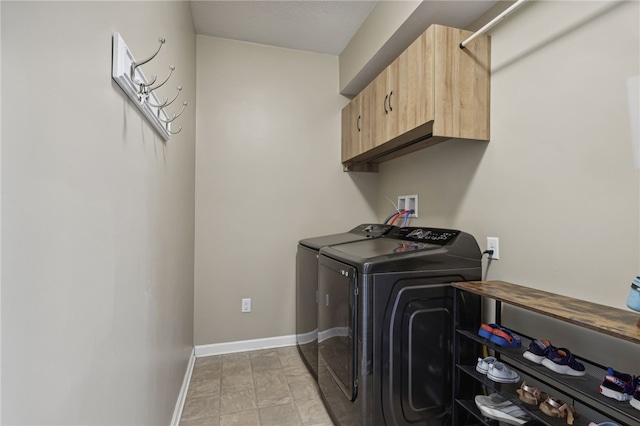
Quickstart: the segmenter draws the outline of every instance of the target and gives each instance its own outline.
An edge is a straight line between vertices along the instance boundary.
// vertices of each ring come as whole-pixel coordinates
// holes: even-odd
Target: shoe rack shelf
[[[496,302],[496,322],[500,323],[501,304],[505,303],[635,343],[640,344],[640,330],[637,326],[640,315],[619,309],[554,294],[501,281],[453,283],[456,290],[454,309],[454,329],[456,333],[454,341],[455,367],[453,372],[454,386],[453,424],[457,426],[468,424],[494,425],[499,422],[486,419],[476,407],[473,398],[469,399],[469,390],[464,388],[473,387],[478,394],[483,387],[491,392],[498,392],[529,413],[534,420],[526,425],[566,425],[566,419],[557,419],[547,416],[536,407],[527,405],[520,401],[516,392],[522,382],[536,386],[579,407],[586,407],[621,425],[640,426],[640,413],[627,402],[619,402],[599,394],[599,388],[607,368],[574,354],[587,368],[586,376],[575,377],[558,374],[523,357],[532,339],[514,330],[522,339],[522,346],[518,348],[507,348],[496,345],[477,335],[477,330],[463,330],[458,327],[460,315],[465,314],[459,310],[461,293],[468,292]],[[496,357],[519,373],[521,381],[516,384],[495,383],[475,370],[475,365],[461,360],[459,347],[473,345],[480,357],[482,344],[493,351]],[[590,420],[582,416],[574,421],[574,426],[587,426]]]
[[[491,299],[534,312],[630,342],[640,344],[640,314],[599,304],[559,295],[502,281],[477,281],[455,283],[454,287]]]

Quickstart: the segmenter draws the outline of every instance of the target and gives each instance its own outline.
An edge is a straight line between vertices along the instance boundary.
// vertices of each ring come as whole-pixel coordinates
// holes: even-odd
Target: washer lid
[[[479,247],[474,237],[461,231],[437,228],[411,227],[409,228],[397,228],[382,238],[352,242],[335,246],[321,248],[320,254],[352,265],[358,268],[361,273],[408,271],[467,268],[480,266],[481,254]]]
[[[375,224],[361,224],[348,232],[329,235],[305,239],[299,241],[299,244],[314,250],[320,250],[320,248],[331,245],[340,244],[361,240],[381,237],[390,231],[397,228],[391,225]]]

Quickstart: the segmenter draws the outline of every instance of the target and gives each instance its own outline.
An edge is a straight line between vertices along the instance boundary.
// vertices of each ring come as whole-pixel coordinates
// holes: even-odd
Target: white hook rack
[[[178,94],[170,103],[164,97],[164,102],[160,102],[154,91],[168,81],[175,67],[170,67],[169,77],[156,87],[151,87],[156,80],[155,75],[150,82],[142,71],[140,66],[154,58],[158,53],[160,49],[150,58],[137,64],[132,53],[119,33],[115,32],[113,38],[112,77],[132,101],[151,125],[166,142],[171,134],[177,134],[182,128],[175,132],[171,131],[172,121],[181,115],[188,103],[183,102],[183,111],[170,117],[164,109],[176,99],[182,88],[178,85]],[[160,38],[160,47],[164,44],[164,39]]]

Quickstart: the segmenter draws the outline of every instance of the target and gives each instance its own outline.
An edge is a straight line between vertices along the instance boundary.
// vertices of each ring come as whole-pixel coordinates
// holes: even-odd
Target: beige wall
[[[193,270],[195,107],[195,37],[188,3],[180,2],[1,2],[2,14],[2,424],[169,424],[192,350],[193,318]],[[153,52],[160,34],[168,40],[162,52],[145,72],[163,75],[171,63],[177,66],[165,95],[170,95],[179,83],[184,88],[182,97],[191,105],[180,121],[184,131],[164,144],[111,79],[111,38],[114,31],[120,32],[139,60]]]
[[[384,197],[394,198],[403,194],[418,194],[420,217],[411,224],[460,228],[474,234],[484,248],[487,236],[500,237],[500,260],[492,262],[488,271],[488,279],[499,279],[624,309],[631,280],[640,272],[639,172],[633,168],[630,129],[628,121],[626,78],[640,74],[639,2],[583,2],[530,2],[492,30],[492,102],[490,143],[451,141],[383,164],[380,168],[379,217],[390,208]],[[578,348],[591,339],[580,334],[558,336]],[[640,348],[623,352],[637,360]],[[536,337],[536,321],[526,324]]]
[[[197,36],[198,71],[198,111],[196,185],[195,340],[198,345],[295,334],[295,252],[298,239],[345,231],[361,223],[374,220],[375,192],[378,176],[351,175],[342,172],[340,161],[340,112],[346,101],[338,92],[338,58],[334,57],[202,36]],[[242,297],[252,297],[252,313],[241,313]]]
[[[374,59],[388,41],[416,10],[420,6],[421,1],[411,0],[413,1],[379,1],[372,10],[359,29],[340,55],[339,62],[340,79],[339,84],[340,92],[345,94],[345,89],[362,71],[370,78],[375,77],[370,75],[367,65]],[[355,85],[363,88],[367,83]],[[385,63],[379,65],[384,69]]]

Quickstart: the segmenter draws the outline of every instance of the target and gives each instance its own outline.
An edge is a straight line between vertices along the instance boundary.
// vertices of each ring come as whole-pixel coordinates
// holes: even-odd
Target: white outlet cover
[[[251,312],[251,298],[243,298],[242,301],[242,306],[241,310],[243,313],[246,312]]]
[[[412,195],[404,195],[398,197],[398,204],[397,206],[400,211],[407,209],[411,209],[415,211],[410,216],[410,218],[418,218],[418,194]]]

